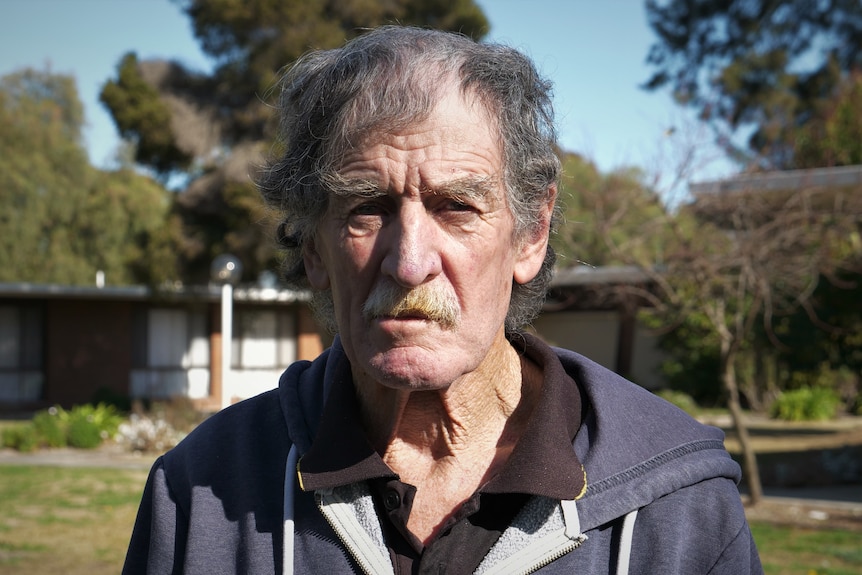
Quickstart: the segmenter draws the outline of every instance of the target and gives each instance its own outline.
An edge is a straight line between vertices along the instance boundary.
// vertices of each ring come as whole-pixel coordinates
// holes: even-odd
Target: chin
[[[430,391],[447,389],[458,376],[440,368],[449,365],[424,358],[419,361],[411,361],[401,353],[402,357],[396,360],[383,353],[370,362],[368,375],[380,385],[392,389],[408,391]]]

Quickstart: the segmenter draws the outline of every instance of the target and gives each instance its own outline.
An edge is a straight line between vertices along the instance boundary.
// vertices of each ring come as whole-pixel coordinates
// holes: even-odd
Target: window
[[[0,306],[0,402],[9,403],[20,403],[39,400],[41,397],[44,378],[43,367],[43,310],[39,305],[27,304],[18,306]]]
[[[283,370],[295,360],[296,354],[294,317],[292,313],[281,310],[269,310],[239,309],[235,314],[233,345],[231,356],[232,369],[252,369]]]
[[[209,371],[210,355],[206,313],[204,309],[168,308],[141,308],[135,314],[133,353],[134,367],[131,386],[133,397],[166,398],[177,396],[196,398],[206,397],[209,393]]]

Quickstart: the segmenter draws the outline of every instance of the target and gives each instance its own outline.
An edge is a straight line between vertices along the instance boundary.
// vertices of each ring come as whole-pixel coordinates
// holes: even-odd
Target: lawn
[[[146,470],[28,466],[0,466],[0,575],[15,574],[116,575],[120,570],[146,475]],[[779,527],[758,523],[751,525],[768,575],[857,575],[862,573],[862,532],[804,529],[796,527]]]
[[[92,468],[73,468],[34,466],[0,466],[0,574],[16,574],[115,575],[120,572],[147,471]]]
[[[765,573],[771,575],[859,575],[862,571],[862,533],[858,532],[838,530],[814,530],[754,523],[751,527],[759,549]]]

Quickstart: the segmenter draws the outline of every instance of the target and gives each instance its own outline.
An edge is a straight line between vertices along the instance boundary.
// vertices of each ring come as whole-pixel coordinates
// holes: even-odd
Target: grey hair
[[[271,158],[256,180],[264,200],[282,218],[277,237],[284,251],[284,276],[289,286],[302,289],[308,286],[302,256],[304,246],[311,240],[327,208],[331,182],[336,181],[339,160],[348,149],[361,146],[363,139],[376,133],[397,131],[428,117],[450,79],[458,81],[463,94],[478,97],[498,131],[504,160],[504,183],[509,208],[514,218],[516,243],[532,237],[542,230],[551,186],[559,181],[560,163],[557,155],[550,82],[542,78],[529,58],[513,48],[497,44],[477,43],[462,35],[410,27],[384,26],[355,38],[339,49],[311,52],[290,66],[278,82],[280,93],[277,108],[280,115],[278,134]],[[553,271],[555,253],[549,245],[542,268],[534,279],[524,284],[514,283],[506,322],[508,333],[528,324],[540,311]],[[319,305],[319,317],[325,320],[331,309],[320,296],[315,298]],[[559,213],[555,206],[549,227],[555,229]]]

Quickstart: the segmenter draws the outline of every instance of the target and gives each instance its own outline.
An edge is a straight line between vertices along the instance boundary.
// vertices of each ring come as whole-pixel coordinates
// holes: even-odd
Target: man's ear
[[[313,238],[306,242],[302,249],[304,267],[309,284],[313,289],[322,290],[329,289],[330,285],[329,275],[324,261],[317,249],[315,241]]]
[[[520,243],[519,251],[514,269],[514,280],[519,284],[524,284],[536,277],[544,261],[548,246],[550,228],[557,194],[557,184],[551,184],[548,189],[546,200],[539,213],[539,223]]]

